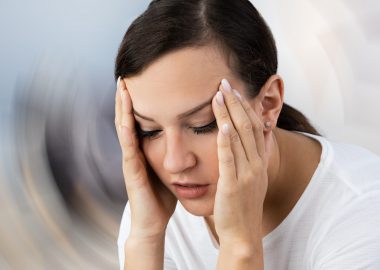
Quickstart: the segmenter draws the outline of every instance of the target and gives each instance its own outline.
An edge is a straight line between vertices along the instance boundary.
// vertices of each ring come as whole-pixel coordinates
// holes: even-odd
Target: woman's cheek
[[[210,171],[211,177],[215,183],[216,183],[219,177],[219,166],[217,148],[217,134],[218,132],[217,131],[212,134],[213,135],[210,139],[209,143],[207,144],[208,146],[207,153],[208,151],[208,156]]]
[[[193,149],[197,156],[198,163],[197,165],[204,175],[207,175],[209,180],[213,182],[216,182],[219,176],[218,164],[217,147],[217,136],[218,130],[206,135],[198,135],[197,138],[192,141]]]

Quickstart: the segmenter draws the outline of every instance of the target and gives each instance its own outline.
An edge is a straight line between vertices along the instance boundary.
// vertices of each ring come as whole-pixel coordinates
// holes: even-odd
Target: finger
[[[123,172],[126,184],[129,181],[135,180],[140,178],[141,176],[139,171],[141,166],[139,159],[139,150],[134,143],[130,129],[125,126],[120,126],[119,136],[119,140],[121,145],[122,153],[122,160]]]
[[[233,153],[231,148],[230,125],[225,122],[219,130],[217,138],[218,154],[219,175],[218,186],[224,188],[228,189],[232,187],[237,186],[235,184],[237,180],[236,168],[235,163],[236,165],[236,160]]]
[[[139,189],[144,186],[147,182],[147,173],[144,164],[144,162],[141,157],[140,150],[134,145],[128,144],[125,139],[132,136],[126,127],[120,127],[120,133],[122,148],[122,168],[124,179],[125,184],[127,192]]]
[[[117,91],[115,97],[115,124],[118,135],[119,138],[120,136],[120,132],[121,126],[125,126],[130,128],[134,134],[134,118],[132,112],[132,105],[128,90],[124,81],[121,77],[119,77],[117,83]],[[132,119],[129,117],[132,116]],[[128,115],[129,113],[130,111],[130,115]]]
[[[253,125],[250,118],[244,108],[241,102],[241,95],[237,91],[232,89],[227,80],[224,79],[222,82],[222,90],[226,101],[225,102],[230,115],[232,119],[234,125],[238,132],[248,161],[251,162],[258,158],[258,153],[253,129]]]
[[[140,182],[139,180],[144,180],[145,176],[145,172],[144,168],[143,163],[140,157],[140,150],[138,146],[138,139],[136,138],[135,125],[134,127],[135,120],[132,111],[132,102],[127,88],[124,81],[121,78],[119,82],[120,102],[120,112],[119,117],[118,136],[120,143],[122,151],[123,165],[123,171],[125,182],[127,187],[133,183]]]
[[[123,79],[121,79],[120,81],[121,101],[122,99],[121,106],[121,126],[125,126],[129,128],[134,134],[135,132],[135,119],[133,113],[132,102],[130,97],[129,92]]]
[[[225,104],[222,92],[218,91],[213,100],[212,105],[216,120],[219,130],[223,127],[223,125],[227,124],[229,128],[229,135],[231,147],[231,150],[234,156],[237,172],[242,172],[246,166],[247,162],[248,162],[247,157],[242,144],[238,133],[234,127],[227,108]]]
[[[120,85],[120,76],[117,81],[117,87],[115,95],[115,126],[117,133],[119,130],[120,121],[121,109],[121,100],[120,93],[121,93],[119,89]]]
[[[132,102],[127,88],[122,78],[119,82],[120,101],[120,105],[119,124],[118,128],[119,130],[119,138],[123,151],[135,146],[135,122],[134,116],[132,110]]]
[[[251,105],[243,96],[239,94],[240,96],[241,104],[249,118],[252,126],[252,130],[254,135],[256,148],[258,154],[262,160],[265,156],[265,146],[264,133],[264,129],[263,124],[260,119],[256,113],[253,109]]]

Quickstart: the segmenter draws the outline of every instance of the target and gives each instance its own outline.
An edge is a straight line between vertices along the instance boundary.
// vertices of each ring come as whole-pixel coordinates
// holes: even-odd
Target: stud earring
[[[267,129],[271,128],[271,122],[269,121],[265,121],[264,124],[265,129]]]

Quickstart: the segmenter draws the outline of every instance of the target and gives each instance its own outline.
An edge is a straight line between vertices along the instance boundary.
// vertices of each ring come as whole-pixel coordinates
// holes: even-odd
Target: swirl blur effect
[[[8,1],[0,3],[0,30],[2,43],[0,53],[0,110],[1,114],[0,153],[0,203],[1,207],[0,238],[0,269],[118,269],[116,240],[122,212],[127,199],[121,169],[121,154],[114,127],[114,105],[115,83],[113,79],[113,65],[119,43],[130,22],[146,7],[149,1],[112,1],[112,6],[103,1],[20,1]],[[379,134],[380,94],[380,53],[378,49],[380,44],[380,3],[374,0],[361,1],[260,0],[253,1],[271,26],[278,44],[280,59],[280,73],[285,81],[286,101],[306,114],[326,137],[358,144],[380,154]]]

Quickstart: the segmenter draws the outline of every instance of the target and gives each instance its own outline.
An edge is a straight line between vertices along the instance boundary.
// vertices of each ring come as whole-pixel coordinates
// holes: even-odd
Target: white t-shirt
[[[310,182],[295,206],[281,224],[263,238],[264,258],[265,270],[280,270],[284,269],[297,270],[319,269],[350,270],[358,269],[375,270],[380,270],[380,158],[374,154],[358,146],[328,141],[322,137],[305,134],[319,141],[322,147],[320,162]],[[165,242],[165,254],[164,269],[193,270],[206,270],[215,269],[218,255],[218,245],[203,218],[188,213],[179,202],[167,228]],[[118,241],[120,269],[124,267],[124,245],[130,229],[130,211],[128,202],[122,218]]]

